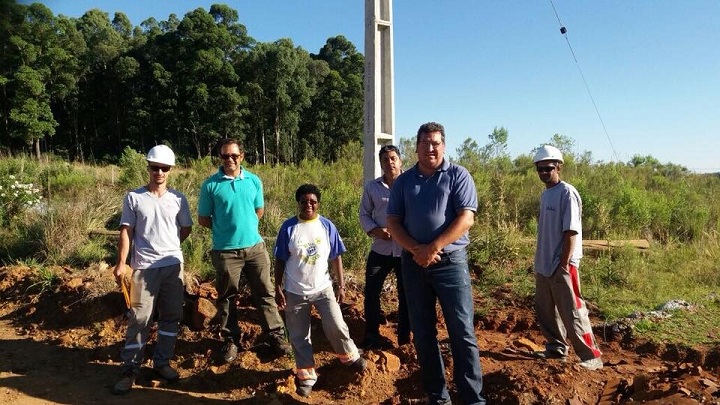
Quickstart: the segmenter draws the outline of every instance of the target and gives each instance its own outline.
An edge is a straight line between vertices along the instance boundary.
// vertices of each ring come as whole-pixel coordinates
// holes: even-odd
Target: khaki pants
[[[216,271],[216,287],[219,297],[216,303],[221,329],[221,335],[226,339],[233,339],[237,345],[240,335],[235,304],[235,296],[240,293],[239,288],[240,277],[244,273],[248,280],[253,304],[261,313],[261,326],[264,333],[277,333],[284,334],[284,325],[277,308],[274,296],[274,287],[270,278],[270,259],[264,241],[245,249],[221,250],[211,250],[212,263]]]

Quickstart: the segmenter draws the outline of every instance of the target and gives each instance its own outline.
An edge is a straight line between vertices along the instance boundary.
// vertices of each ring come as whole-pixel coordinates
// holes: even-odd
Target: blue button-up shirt
[[[362,229],[367,233],[376,227],[387,228],[387,210],[390,194],[390,188],[381,176],[367,183],[364,188],[359,210],[359,218]],[[371,250],[381,255],[399,257],[402,249],[394,240],[386,240],[378,238],[373,238]]]

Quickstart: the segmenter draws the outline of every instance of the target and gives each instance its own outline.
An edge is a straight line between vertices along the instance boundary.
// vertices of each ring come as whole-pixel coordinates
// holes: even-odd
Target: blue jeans
[[[380,337],[379,328],[381,316],[381,309],[380,304],[382,288],[389,273],[395,271],[397,283],[398,307],[398,317],[397,334],[399,342],[409,341],[410,330],[408,313],[401,273],[401,265],[400,258],[389,255],[383,255],[371,250],[368,256],[365,275],[364,306],[366,323],[365,334],[365,343],[380,343]]]
[[[473,325],[474,308],[471,283],[465,248],[448,253],[444,253],[440,262],[427,268],[418,266],[407,251],[402,253],[402,273],[416,352],[421,369],[423,385],[428,395],[428,403],[442,403],[450,400],[444,375],[445,370],[437,338],[436,302],[439,300],[449,335],[454,367],[453,378],[463,403],[468,405],[485,404],[485,399],[481,396],[482,386],[482,373],[479,357],[479,351]]]

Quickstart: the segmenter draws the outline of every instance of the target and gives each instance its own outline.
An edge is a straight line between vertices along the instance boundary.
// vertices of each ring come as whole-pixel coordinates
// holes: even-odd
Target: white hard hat
[[[553,146],[549,145],[544,145],[539,148],[536,152],[533,162],[536,163],[542,161],[558,161],[563,164],[563,159],[562,154],[559,149]]]
[[[149,150],[146,159],[149,162],[157,163],[166,165],[171,166],[175,166],[175,154],[168,146],[164,145],[157,145]]]

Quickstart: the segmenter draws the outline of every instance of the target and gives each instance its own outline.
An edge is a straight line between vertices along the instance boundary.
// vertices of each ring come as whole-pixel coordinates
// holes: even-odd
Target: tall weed
[[[121,187],[126,190],[130,190],[135,188],[139,185],[147,183],[147,163],[144,155],[134,150],[128,146],[126,146],[119,160],[119,163],[122,170],[119,181]]]

